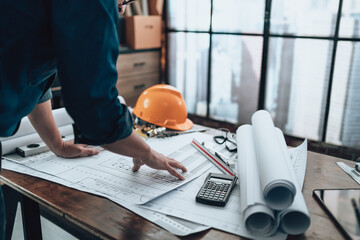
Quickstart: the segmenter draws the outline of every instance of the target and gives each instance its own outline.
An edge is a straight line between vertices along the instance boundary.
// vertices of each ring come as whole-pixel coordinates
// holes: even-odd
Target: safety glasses
[[[224,128],[220,128],[218,129],[217,130],[217,135],[216,135],[213,137],[214,141],[218,144],[225,144],[226,149],[231,152],[235,152],[237,151],[237,147],[235,134],[231,133],[228,129]]]

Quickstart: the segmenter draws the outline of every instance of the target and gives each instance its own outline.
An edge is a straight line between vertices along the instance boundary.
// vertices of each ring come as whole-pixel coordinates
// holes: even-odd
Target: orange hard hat
[[[149,123],[175,130],[188,130],[193,126],[193,122],[187,118],[187,111],[185,102],[180,92],[174,87],[169,85],[163,84],[159,84],[151,87],[143,91],[139,97],[135,106],[133,112],[137,117]]]

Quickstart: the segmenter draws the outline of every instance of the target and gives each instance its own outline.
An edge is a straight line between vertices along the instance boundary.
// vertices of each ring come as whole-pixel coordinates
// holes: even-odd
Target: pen
[[[198,132],[204,132],[208,130],[206,129],[197,129],[193,130],[189,130],[180,132],[174,132],[168,131],[162,132],[162,133],[157,135],[156,137],[162,138],[166,137],[170,137],[179,135],[191,133]]]
[[[359,226],[360,224],[360,211],[358,207],[355,199],[353,198],[352,197],[351,202],[355,212],[356,217],[358,224]]]

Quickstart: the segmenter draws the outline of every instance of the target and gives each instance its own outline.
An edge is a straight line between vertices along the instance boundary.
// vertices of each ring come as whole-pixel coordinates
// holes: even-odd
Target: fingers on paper
[[[179,162],[175,160],[172,160],[168,162],[171,167],[181,169],[183,172],[187,172],[187,170],[185,166]]]
[[[90,156],[98,154],[100,152],[97,150],[92,148],[88,148],[88,146],[84,144],[76,144],[75,147],[77,147],[79,152],[79,156],[82,157],[86,156]]]
[[[136,158],[133,158],[133,164],[132,171],[138,171],[143,164],[143,163],[140,159]]]
[[[172,167],[169,165],[168,164],[167,170],[170,174],[176,177],[181,180],[183,180],[186,178],[183,176],[179,173]]]
[[[90,148],[83,148],[81,155],[82,156],[90,156],[98,154],[99,152],[98,150]]]

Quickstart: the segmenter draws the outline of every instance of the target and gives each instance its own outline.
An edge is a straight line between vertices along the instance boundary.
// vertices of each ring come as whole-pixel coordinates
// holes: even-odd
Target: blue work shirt
[[[81,132],[81,142],[96,145],[111,143],[130,135],[132,131],[132,119],[125,105],[121,105],[117,98],[118,94],[115,86],[117,79],[116,62],[119,51],[119,44],[116,29],[118,14],[115,0],[16,0],[0,0],[0,136],[10,136],[14,133],[21,118],[29,114],[49,86],[50,77],[57,73],[62,87],[62,96],[65,107]]]

